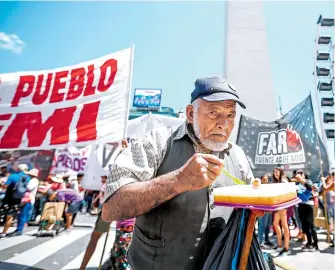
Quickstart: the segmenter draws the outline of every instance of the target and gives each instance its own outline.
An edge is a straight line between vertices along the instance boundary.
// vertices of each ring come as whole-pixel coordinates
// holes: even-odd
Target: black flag
[[[240,121],[239,131],[237,140],[237,144],[244,150],[255,176],[259,177],[264,174],[272,172],[273,168],[278,166],[282,167],[289,177],[294,170],[301,169],[307,173],[314,182],[319,181],[321,174],[321,167],[325,176],[329,171],[329,164],[327,154],[324,146],[316,130],[314,115],[311,96],[309,95],[306,99],[296,106],[280,119],[272,122],[264,122],[246,117],[242,115]]]

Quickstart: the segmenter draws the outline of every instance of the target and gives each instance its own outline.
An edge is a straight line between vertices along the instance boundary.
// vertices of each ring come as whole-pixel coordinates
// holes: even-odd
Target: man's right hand
[[[224,166],[223,161],[217,157],[213,155],[209,154],[203,154],[197,153],[190,158],[184,166],[177,171],[177,177],[176,190],[181,193],[188,191],[198,190],[208,186],[212,184],[221,173],[221,171]]]

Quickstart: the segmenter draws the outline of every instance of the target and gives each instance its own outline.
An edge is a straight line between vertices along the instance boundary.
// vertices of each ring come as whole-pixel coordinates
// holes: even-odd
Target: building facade
[[[273,85],[271,70],[271,66],[263,10],[263,5],[262,1],[226,1],[226,8],[225,37],[226,35],[224,66],[224,75],[228,82],[235,86],[241,98],[246,105],[247,109],[243,110],[238,109],[235,127],[233,131],[231,139],[236,142],[239,125],[240,114],[263,121],[272,121],[277,118],[276,97]]]
[[[168,107],[162,107],[158,110],[145,110],[133,109],[135,108],[130,109],[129,118],[129,120],[131,120],[149,113],[150,112],[153,114],[163,115],[165,116],[174,117],[178,117],[179,114],[175,112],[172,108]]]

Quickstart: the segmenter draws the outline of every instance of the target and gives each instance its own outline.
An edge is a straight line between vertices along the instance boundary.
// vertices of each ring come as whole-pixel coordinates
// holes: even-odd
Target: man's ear
[[[189,123],[193,124],[194,114],[194,109],[193,105],[189,104],[188,106],[187,104],[186,111],[186,116]]]

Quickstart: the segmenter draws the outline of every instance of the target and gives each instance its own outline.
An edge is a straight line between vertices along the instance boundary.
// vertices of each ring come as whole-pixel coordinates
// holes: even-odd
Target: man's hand
[[[219,176],[223,167],[223,162],[217,157],[213,155],[196,154],[188,160],[184,166],[176,170],[148,181],[138,181],[126,185],[122,187],[109,198],[104,204],[102,212],[102,219],[109,222],[116,220],[121,220],[136,217],[148,212],[152,209],[163,203],[184,192],[198,190],[208,186]]]
[[[208,186],[212,184],[221,173],[221,171],[224,166],[223,161],[217,157],[213,155],[207,154],[198,154],[193,155],[181,169],[177,170],[176,183],[176,189],[178,193],[189,191],[198,190]]]

